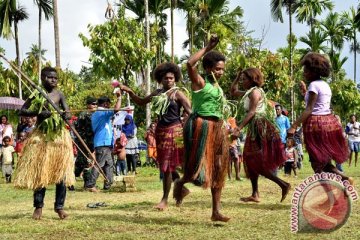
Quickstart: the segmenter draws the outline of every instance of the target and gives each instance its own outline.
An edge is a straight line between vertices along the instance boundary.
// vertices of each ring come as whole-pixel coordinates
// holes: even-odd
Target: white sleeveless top
[[[247,91],[244,95],[242,99],[242,100],[244,103],[244,109],[247,111],[249,111],[250,104],[250,100],[249,96],[252,91],[256,89],[259,91],[260,91],[262,97],[258,103],[258,104],[256,108],[256,113],[259,114],[265,114],[266,108],[265,93],[262,88],[257,87],[253,87],[248,90]]]

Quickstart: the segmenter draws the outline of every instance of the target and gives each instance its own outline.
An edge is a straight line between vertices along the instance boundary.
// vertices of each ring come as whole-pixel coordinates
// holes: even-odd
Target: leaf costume
[[[64,181],[67,186],[71,186],[75,183],[74,170],[74,160],[72,140],[69,132],[65,127],[65,123],[58,114],[50,114],[52,115],[42,121],[25,141],[22,155],[18,162],[15,180],[14,182],[16,187],[32,189],[34,190],[44,188],[51,184],[56,184]],[[52,111],[52,107],[46,103],[46,99],[38,93],[34,93],[29,97],[32,98],[31,105],[28,110],[33,111],[39,114],[45,109]]]

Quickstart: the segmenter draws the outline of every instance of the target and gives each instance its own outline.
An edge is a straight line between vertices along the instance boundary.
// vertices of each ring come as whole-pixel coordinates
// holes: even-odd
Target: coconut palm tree
[[[0,35],[9,40],[12,36],[11,25],[14,25],[14,35],[15,41],[16,57],[16,61],[17,67],[21,65],[19,45],[18,28],[18,23],[29,18],[25,8],[21,6],[17,6],[16,0],[5,0],[0,3],[0,26],[1,32],[0,30]],[[23,99],[22,98],[22,88],[21,77],[19,73],[18,78],[19,98]]]
[[[346,61],[347,61],[348,57],[341,58],[340,53],[335,53],[331,55],[329,55],[332,68],[332,81],[343,79],[345,75],[345,71],[343,70],[343,66]]]
[[[38,47],[41,52],[41,32],[42,18],[42,14],[44,14],[45,20],[49,20],[52,16],[53,18],[53,8],[52,1],[50,0],[34,0],[34,3],[37,5],[38,9],[38,17],[39,15],[38,24]],[[41,65],[41,60],[39,57],[38,64],[38,73],[39,77],[38,82],[40,86],[41,83]]]
[[[330,55],[334,54],[334,50],[341,50],[343,46],[344,42],[345,27],[346,23],[343,18],[342,19],[338,13],[336,13],[330,12],[324,20],[320,22],[320,26],[321,28],[325,33],[327,37],[327,40],[330,44]]]
[[[229,2],[225,0],[185,0],[181,1],[178,1],[178,8],[186,12],[187,16],[187,28],[189,39],[184,42],[183,46],[185,49],[189,44],[190,54],[194,48],[200,48],[206,44],[209,38],[211,33],[211,29],[216,25],[228,30],[234,33],[239,25],[238,19],[243,16],[243,12],[242,7],[238,6],[230,12],[228,6]]]
[[[285,8],[287,13],[289,17],[289,36],[292,36],[292,15],[295,11],[297,0],[271,0],[271,14],[274,20],[283,23],[282,8]],[[293,65],[292,60],[293,62],[292,42],[291,37],[289,43],[290,54],[289,58],[290,72],[290,76],[291,82],[293,79]],[[294,99],[295,101],[293,87],[290,88],[291,108],[291,116],[292,122],[295,117],[294,114],[294,104],[295,106]]]
[[[308,52],[315,52],[324,53],[328,51],[328,48],[324,45],[323,44],[327,41],[326,36],[326,35],[323,31],[317,30],[310,31],[312,30],[310,30],[306,35],[299,38],[300,41],[304,43],[309,47],[303,51],[301,52],[305,55]]]
[[[12,23],[12,14],[16,9],[16,0],[3,0],[1,1],[0,2],[0,36],[6,39],[11,39],[12,35],[11,27]]]
[[[324,10],[329,10],[331,11],[334,7],[334,3],[330,0],[298,0],[295,4],[296,13],[296,17],[297,21],[302,23],[305,22],[310,26],[310,30],[314,32],[314,24],[316,21],[316,17],[321,14]]]
[[[342,15],[343,20],[346,24],[345,29],[345,36],[351,43],[350,48],[350,52],[353,52],[354,56],[354,81],[356,84],[356,59],[357,61],[356,54],[360,52],[360,48],[359,43],[357,40],[357,32],[358,26],[355,20],[356,15],[356,11],[354,7],[351,7],[349,12],[344,12]]]
[[[156,61],[155,65],[163,61],[164,48],[165,44],[168,39],[167,30],[166,32],[167,15],[163,12],[170,7],[168,0],[148,0],[149,14],[154,17],[154,21],[151,25],[152,36],[155,43],[156,51]],[[136,15],[139,22],[143,22],[145,18],[145,13],[144,0],[120,0],[120,5],[122,4],[125,8],[131,11]]]
[[[16,53],[16,62],[18,67],[22,66],[21,65],[20,55],[19,38],[18,27],[18,23],[25,20],[29,17],[27,12],[26,11],[25,7],[21,6],[18,6],[16,10],[12,13],[12,17],[14,24],[15,41]],[[19,98],[22,99],[22,87],[21,76],[19,72],[18,74],[18,80],[19,94]]]
[[[360,31],[360,5],[359,3],[357,10],[357,12],[355,18],[355,22],[359,31]]]
[[[59,32],[58,15],[58,7],[57,0],[53,0],[53,12],[54,28],[54,32],[55,48],[56,66],[57,68],[61,68],[60,59],[60,45]]]

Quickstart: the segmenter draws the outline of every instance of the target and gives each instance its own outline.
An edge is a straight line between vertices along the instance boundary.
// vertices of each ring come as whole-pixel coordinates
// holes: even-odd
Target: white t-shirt
[[[358,122],[352,123],[348,122],[346,126],[346,131],[348,135],[348,140],[358,142],[360,142],[360,123]],[[356,135],[353,135],[351,134],[355,134]],[[349,135],[350,132],[351,135],[350,135]]]
[[[13,159],[13,155],[12,157],[13,152],[15,152],[15,151],[13,146],[10,146],[6,147],[2,147],[0,151],[0,155],[2,156],[2,164],[9,165],[7,164],[12,164]]]

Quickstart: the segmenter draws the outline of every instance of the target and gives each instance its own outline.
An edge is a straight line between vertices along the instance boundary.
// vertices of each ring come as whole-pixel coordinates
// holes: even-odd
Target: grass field
[[[180,208],[175,207],[174,200],[170,199],[170,207],[162,213],[152,208],[160,200],[162,192],[162,185],[159,180],[158,171],[153,168],[140,168],[136,180],[137,192],[120,192],[120,187],[115,187],[109,192],[93,193],[82,191],[82,181],[76,183],[77,191],[67,193],[66,210],[70,216],[65,220],[59,220],[53,209],[54,195],[54,186],[50,187],[47,192],[42,220],[38,221],[32,220],[32,191],[14,189],[12,185],[5,184],[2,177],[0,184],[0,239],[148,239],[269,239],[360,239],[360,210],[358,202],[354,202],[349,220],[342,228],[330,233],[302,233],[294,234],[290,232],[289,223],[290,223],[291,191],[284,203],[279,203],[281,192],[277,185],[261,177],[259,183],[261,203],[243,203],[239,201],[239,197],[248,196],[251,192],[250,180],[239,181],[231,180],[227,182],[222,194],[222,212],[232,219],[227,223],[214,223],[210,221],[211,209],[211,198],[210,191],[188,184],[191,192]],[[295,187],[306,177],[312,175],[312,171],[307,161],[305,161],[305,166],[299,173],[298,178],[290,177],[284,177],[282,172],[278,172],[280,176],[288,181]],[[348,168],[347,164],[344,164],[346,173],[354,178],[356,183],[360,183],[360,166]],[[95,208],[86,208],[87,203],[105,202],[110,206]],[[98,180],[98,186],[102,188],[102,183]]]

